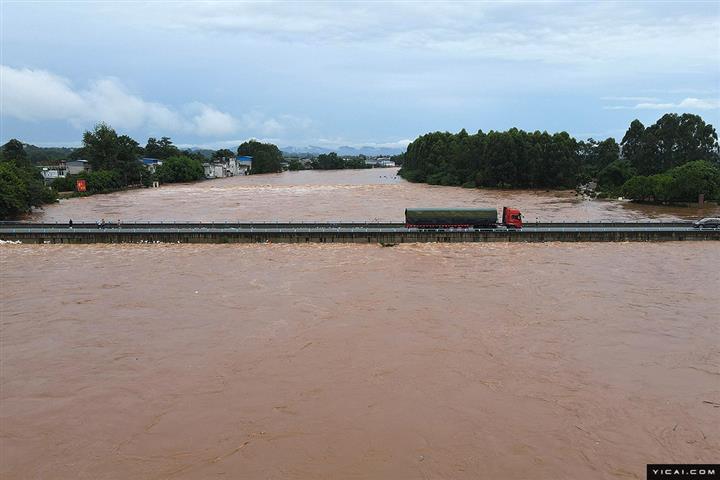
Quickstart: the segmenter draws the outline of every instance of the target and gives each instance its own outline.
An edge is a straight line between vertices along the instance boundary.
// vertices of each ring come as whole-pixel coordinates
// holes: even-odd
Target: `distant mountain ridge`
[[[309,145],[311,146],[301,147],[289,146],[279,148],[283,153],[295,155],[304,154],[309,154],[313,155],[324,154],[334,152],[339,155],[356,156],[362,154],[368,156],[397,155],[404,152],[405,148],[382,147],[364,146],[359,147],[343,146],[335,148],[331,148]]]

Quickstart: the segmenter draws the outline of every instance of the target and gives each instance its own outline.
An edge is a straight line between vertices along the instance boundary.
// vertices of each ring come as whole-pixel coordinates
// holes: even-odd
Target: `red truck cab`
[[[512,208],[503,207],[502,214],[502,225],[503,225],[509,228],[522,229],[522,215],[520,210]]]

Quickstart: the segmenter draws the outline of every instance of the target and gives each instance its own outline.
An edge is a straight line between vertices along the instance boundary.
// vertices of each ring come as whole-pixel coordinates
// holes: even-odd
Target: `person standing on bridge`
[[[73,227],[73,223],[72,219],[69,219],[69,228],[72,229]]]

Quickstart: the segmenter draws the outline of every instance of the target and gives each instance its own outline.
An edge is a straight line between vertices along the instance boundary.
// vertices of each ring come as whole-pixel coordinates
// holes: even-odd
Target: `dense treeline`
[[[21,142],[14,139],[4,144],[0,153],[0,219],[12,218],[30,212],[32,208],[56,201],[56,194],[53,189],[46,187],[39,170],[31,164]]]
[[[332,152],[327,154],[321,154],[312,160],[311,165],[313,169],[327,170],[336,169],[359,169],[368,168],[365,162],[366,157],[363,155],[346,159],[338,156],[335,152]]]
[[[297,158],[290,158],[288,164],[288,170],[293,171],[308,169],[323,170],[354,169],[359,169],[372,168],[366,163],[367,157],[362,154],[356,156],[346,157],[339,157],[336,152],[331,152],[326,154],[321,154],[316,157],[312,158],[309,162],[303,163]]]
[[[527,132],[513,128],[506,132],[479,132],[473,135],[468,134],[464,129],[457,134],[437,132],[424,135],[412,142],[408,147],[400,174],[410,181],[434,184],[510,188],[575,187],[580,167],[577,142],[565,132],[552,135],[545,132]]]
[[[664,172],[678,180],[686,174],[686,170],[668,171],[689,162],[704,161],[706,165],[697,167],[712,175],[711,167],[718,164],[718,144],[716,130],[694,114],[667,114],[647,129],[637,120],[632,122],[620,145],[614,139],[578,141],[567,133],[527,132],[514,128],[504,132],[478,132],[472,135],[463,130],[456,134],[440,132],[426,134],[412,142],[403,156],[400,174],[410,181],[444,185],[461,185],[467,187],[530,188],[571,188],[595,179],[601,190],[614,193],[620,191],[625,183],[637,175],[652,175]],[[656,201],[689,201],[690,190],[681,187],[672,194],[657,195]],[[712,199],[717,194],[701,191]]]

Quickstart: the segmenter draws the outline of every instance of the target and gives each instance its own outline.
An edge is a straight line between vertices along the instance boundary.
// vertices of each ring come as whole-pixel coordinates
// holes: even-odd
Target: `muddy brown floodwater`
[[[367,245],[1,245],[0,392],[0,477],[8,479],[235,479],[451,479],[605,479],[644,478],[646,463],[708,463],[720,460],[720,249],[715,241],[670,243],[412,244],[389,248]],[[652,216],[621,203],[580,201],[568,194],[504,193],[411,185],[380,177],[369,183],[371,172],[305,172],[296,176],[233,179],[64,201],[41,214],[46,219],[113,217],[109,212],[132,212],[135,218],[219,220],[242,204],[242,219],[397,219],[406,205],[511,204],[548,219],[687,218],[698,211],[654,209]]]
[[[277,174],[234,177],[190,184],[165,185],[157,189],[146,189],[62,200],[59,204],[49,206],[31,218],[38,221],[99,220],[192,221],[404,221],[404,209],[408,207],[501,206],[518,207],[524,214],[526,221],[591,221],[651,219],[656,220],[695,219],[707,216],[720,215],[720,208],[710,206],[703,209],[662,207],[614,201],[589,201],[576,196],[574,191],[557,192],[485,190],[411,184],[397,177],[397,169],[371,169],[355,171],[305,171]]]

